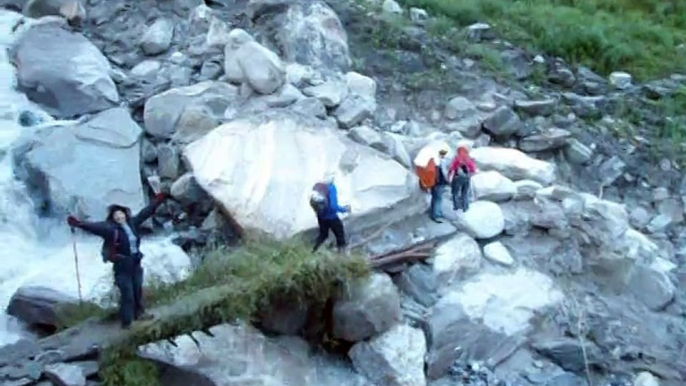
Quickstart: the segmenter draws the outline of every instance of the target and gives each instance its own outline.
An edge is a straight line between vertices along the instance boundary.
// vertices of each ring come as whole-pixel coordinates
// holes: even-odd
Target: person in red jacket
[[[449,170],[448,177],[451,182],[453,205],[454,210],[462,209],[465,213],[468,209],[469,205],[470,177],[477,172],[477,168],[475,162],[469,155],[467,148],[463,146],[460,146],[452,162]]]

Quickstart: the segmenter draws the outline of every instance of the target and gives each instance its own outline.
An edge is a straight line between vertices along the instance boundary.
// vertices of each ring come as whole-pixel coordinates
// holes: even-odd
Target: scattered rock
[[[155,21],[145,32],[141,38],[140,45],[144,53],[151,56],[160,54],[167,51],[171,45],[174,33],[174,24],[171,20],[162,18]]]
[[[511,200],[517,193],[517,185],[508,178],[496,171],[486,171],[475,174],[471,179],[472,189],[473,189],[477,200],[482,200],[498,202]]]
[[[612,72],[609,76],[609,82],[616,88],[620,90],[625,90],[632,86],[632,76],[625,72]]]
[[[78,299],[46,287],[21,287],[13,294],[7,309],[7,313],[30,325],[47,326],[57,327],[61,325],[59,312],[59,308],[68,305],[78,303]]]
[[[318,98],[326,107],[336,107],[345,99],[348,94],[348,90],[345,84],[339,81],[335,81],[331,80],[323,83],[319,85],[307,87],[302,92],[307,96]]]
[[[348,72],[345,76],[347,85],[349,90],[354,93],[363,97],[368,98],[374,100],[376,96],[377,84],[372,78],[365,76],[355,72]]]
[[[130,74],[134,77],[147,79],[156,77],[161,67],[161,63],[156,60],[144,60],[131,69]]]
[[[523,124],[517,114],[513,110],[506,106],[502,106],[483,121],[483,129],[497,137],[507,137],[516,133],[521,130]]]
[[[422,331],[402,324],[400,324],[368,341],[357,342],[348,353],[356,370],[379,386],[426,386],[424,371],[424,356],[426,352],[426,340]]]
[[[370,99],[351,94],[334,110],[333,115],[335,116],[342,128],[350,128],[362,122],[366,119],[372,116],[376,109],[376,105],[375,101]]]
[[[608,186],[614,183],[624,172],[626,165],[618,156],[614,156],[602,163],[598,170],[600,176],[604,186]]]
[[[540,190],[543,186],[539,183],[535,181],[529,180],[522,180],[514,182],[516,193],[514,199],[517,200],[526,200],[534,198],[536,192]]]
[[[387,331],[401,319],[400,298],[397,290],[390,278],[384,274],[374,274],[369,278],[349,285],[348,290],[343,296],[335,302],[333,314],[334,320],[333,335],[338,338],[353,342],[361,341]]]
[[[544,100],[537,100],[533,101],[523,100],[516,100],[514,104],[514,108],[518,111],[525,113],[531,116],[549,116],[553,114],[556,106],[556,101],[552,99],[546,99]]]
[[[461,120],[477,114],[477,110],[475,106],[471,101],[464,97],[460,96],[453,98],[446,104],[445,111],[445,117],[450,120]]]
[[[506,148],[492,147],[482,147],[471,150],[470,155],[473,157],[479,168],[485,171],[490,170],[494,170],[499,172],[506,177],[514,181],[526,179],[530,179],[545,185],[551,184],[555,178],[555,167],[553,164],[535,159],[528,156],[519,150]]]
[[[572,163],[581,165],[585,164],[590,161],[593,155],[593,151],[587,146],[582,143],[576,139],[570,137],[567,141],[567,146],[564,150],[568,161]]]
[[[501,209],[497,204],[487,201],[476,201],[471,204],[467,212],[459,215],[458,220],[459,226],[463,228],[465,232],[478,239],[486,239],[494,237],[500,234],[504,229],[504,217]]]
[[[569,131],[562,129],[552,128],[541,134],[528,136],[520,140],[518,146],[520,149],[526,152],[533,152],[552,151],[564,147],[567,143],[567,141],[571,135]]]
[[[447,287],[455,280],[460,281],[469,275],[477,272],[481,266],[482,255],[479,246],[475,240],[465,234],[459,234],[448,241],[440,245],[436,250],[433,257],[433,270],[436,277],[436,282],[439,287]]]
[[[500,242],[494,242],[484,246],[484,254],[485,258],[492,262],[504,265],[505,266],[511,266],[515,263],[510,253],[504,245]]]
[[[67,31],[54,24],[34,25],[18,39],[12,53],[17,67],[18,87],[33,101],[40,104],[52,115],[58,118],[68,118],[85,114],[98,112],[115,106],[119,101],[119,95],[116,87],[110,76],[111,67],[109,62],[96,47],[80,34]]]
[[[86,379],[81,368],[70,364],[61,363],[57,364],[47,365],[45,369],[45,375],[58,386],[86,386]]]
[[[224,53],[225,57],[225,62],[224,67],[225,73],[232,82],[241,83],[246,83],[255,91],[261,94],[270,94],[282,87],[285,82],[285,68],[283,63],[277,55],[257,42],[246,32],[241,29],[235,29],[230,32],[229,36],[230,42],[226,45]]]

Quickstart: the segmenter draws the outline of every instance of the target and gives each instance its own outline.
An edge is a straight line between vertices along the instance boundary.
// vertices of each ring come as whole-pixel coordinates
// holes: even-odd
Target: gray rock
[[[675,297],[675,286],[667,275],[663,272],[641,265],[637,265],[634,269],[629,282],[629,287],[634,295],[640,300],[650,309],[656,311],[663,309]]]
[[[376,109],[376,104],[374,100],[358,96],[358,95],[351,94],[334,110],[333,115],[335,116],[342,128],[350,128],[362,122],[366,119],[371,117]]]
[[[533,101],[523,100],[516,100],[514,104],[515,109],[524,113],[531,116],[549,116],[553,114],[556,106],[556,101],[553,99],[547,99],[543,100],[537,100]]]
[[[154,144],[150,141],[145,138],[143,138],[141,146],[141,157],[145,163],[151,163],[157,160],[157,150]]]
[[[473,237],[477,239],[488,239],[499,235],[504,229],[504,219],[502,211],[498,204],[488,201],[477,201],[472,203],[466,213],[460,212],[457,222],[460,228]]]
[[[110,76],[111,67],[108,61],[96,47],[80,34],[69,32],[52,23],[33,26],[21,36],[13,49],[12,56],[17,68],[18,86],[31,100],[40,104],[52,115],[58,118],[66,118],[101,111],[112,107],[119,102],[119,95],[116,87]]]
[[[396,1],[392,0],[385,0],[382,5],[382,11],[387,14],[394,14],[401,15],[403,14],[403,10],[402,8]]]
[[[46,377],[58,386],[86,386],[86,379],[81,368],[78,366],[70,364],[61,363],[46,366],[45,371]]]
[[[651,219],[650,214],[644,207],[638,206],[633,209],[630,213],[630,222],[632,226],[638,229],[642,229],[647,226]]]
[[[352,342],[357,342],[387,331],[401,319],[400,299],[396,288],[389,277],[384,274],[373,274],[370,278],[350,285],[349,289],[343,296],[334,303],[334,319],[333,336]]]
[[[420,304],[426,307],[432,306],[438,299],[436,292],[438,288],[437,280],[435,272],[432,267],[425,264],[414,264],[409,268],[400,273],[395,282],[399,289],[411,297]]]
[[[418,25],[424,25],[429,18],[429,17],[428,13],[424,10],[419,8],[412,7],[411,9],[410,7],[410,18],[412,22]]]
[[[507,201],[513,198],[517,192],[517,187],[513,181],[496,171],[487,171],[478,173],[471,178],[471,186],[474,192],[475,200],[481,200],[492,201],[496,202]]]
[[[478,42],[485,40],[489,40],[494,38],[495,34],[490,25],[486,23],[476,23],[467,27],[467,32],[469,39],[473,41]]]
[[[196,203],[200,202],[208,197],[204,190],[199,186],[192,173],[186,173],[173,183],[170,190],[170,194],[176,199],[186,203]]]
[[[407,168],[412,168],[412,162],[409,154],[402,139],[400,135],[389,133],[383,133],[382,138],[384,142],[383,148],[387,149],[386,152],[395,160]]]
[[[671,216],[664,214],[660,214],[653,218],[646,227],[647,231],[654,234],[663,232],[671,226],[674,222]]]
[[[158,170],[159,176],[163,178],[176,179],[179,174],[180,160],[178,150],[172,144],[163,144],[157,147],[158,155]]]
[[[548,79],[552,82],[569,88],[575,86],[576,78],[572,71],[565,67],[559,64],[556,64],[553,69],[548,75]]]
[[[482,117],[479,115],[473,115],[458,121],[449,122],[445,123],[443,128],[447,132],[457,132],[467,138],[477,138],[481,134],[482,122]]]
[[[348,94],[348,90],[346,85],[339,81],[328,81],[319,85],[308,87],[302,90],[306,96],[318,98],[326,107],[337,107],[345,99]]]
[[[304,98],[304,96],[297,88],[290,84],[285,84],[283,88],[277,94],[268,96],[266,102],[269,107],[278,108],[286,107],[291,105],[297,101]]]
[[[199,81],[215,80],[219,78],[223,72],[223,68],[221,64],[211,60],[203,62],[200,72]]]
[[[514,260],[511,255],[507,248],[500,242],[494,242],[484,246],[483,250],[485,258],[490,261],[499,264],[506,266],[511,266],[514,264]]]
[[[446,105],[444,114],[447,119],[452,120],[461,120],[477,114],[478,112],[475,105],[471,101],[464,97],[459,96],[451,99]]]
[[[206,81],[190,86],[170,90],[152,97],[145,103],[144,118],[146,132],[156,137],[168,139],[172,138],[182,143],[188,143],[199,138],[219,125],[227,108],[232,107],[238,103],[238,88],[221,82]]]
[[[609,82],[617,89],[622,90],[626,90],[632,86],[632,76],[625,72],[612,72],[609,76]]]
[[[585,164],[590,161],[593,155],[593,151],[587,146],[582,143],[576,139],[572,138],[568,138],[567,145],[564,150],[567,160],[573,164],[577,164],[581,165]]]
[[[581,373],[585,370],[585,361],[583,351],[581,344],[578,339],[564,338],[554,338],[535,341],[532,346],[540,354],[549,358],[555,363],[564,369],[569,371]],[[589,365],[593,365],[594,363],[598,363],[599,353],[597,348],[592,342],[586,341],[586,348]]]
[[[516,193],[514,199],[517,200],[525,200],[534,198],[536,192],[543,187],[540,183],[532,180],[522,180],[514,182]]]
[[[285,300],[272,302],[269,308],[259,314],[261,327],[268,331],[282,335],[296,335],[301,331],[308,321],[309,312],[310,308],[308,304],[298,299],[289,299]]]
[[[682,203],[679,199],[673,198],[668,198],[658,203],[657,207],[659,214],[669,216],[674,224],[678,224],[683,223],[684,219],[684,207]]]
[[[348,136],[355,141],[364,145],[372,147],[377,149],[381,151],[385,151],[389,149],[384,149],[385,144],[380,133],[371,128],[367,126],[357,126],[350,130]]]
[[[482,263],[482,255],[480,247],[474,239],[462,232],[439,246],[432,257],[433,261],[432,265],[438,287],[448,287],[455,282],[460,282],[479,271]]]
[[[174,33],[174,24],[171,20],[162,18],[157,20],[146,30],[141,38],[140,45],[143,51],[147,55],[157,55],[167,51],[171,45]]]
[[[652,374],[648,372],[642,371],[644,372],[639,373],[634,380],[633,385],[634,386],[660,386],[658,379]]]
[[[323,119],[327,117],[327,113],[325,105],[321,101],[320,99],[313,97],[308,98],[300,99],[291,106],[291,110],[306,116],[312,116]]]
[[[24,0],[23,14],[31,18],[38,19],[45,16],[64,16],[63,8],[66,12],[66,6],[73,2],[78,8],[83,8],[79,1],[65,0]]]
[[[13,294],[7,309],[7,313],[30,325],[51,326],[55,327],[60,326],[59,313],[59,308],[64,306],[78,303],[78,299],[49,288],[48,287],[21,287]]]
[[[140,139],[142,130],[132,119],[127,111],[121,107],[99,113],[86,122],[72,126],[48,126],[22,137],[21,142],[14,154],[15,170],[19,177],[26,181],[32,194],[39,205],[47,205],[54,212],[69,212],[98,219],[106,217],[106,207],[114,202],[130,207],[134,211],[141,209],[144,205],[144,200],[140,172]]]
[[[601,164],[598,170],[598,172],[602,181],[603,185],[608,186],[615,182],[624,172],[626,165],[619,157],[614,156]]]
[[[536,152],[556,150],[565,146],[571,134],[569,131],[563,129],[553,128],[541,134],[528,136],[520,140],[518,146],[520,149],[526,152]]]
[[[277,55],[256,41],[242,29],[233,29],[229,35],[230,42],[225,46],[224,55],[225,59],[224,66],[225,73],[232,82],[245,83],[258,93],[267,95],[273,93],[284,85],[286,72],[284,64]]]
[[[355,72],[348,72],[345,76],[346,81],[349,91],[362,97],[371,99],[375,99],[376,95],[377,85],[375,80],[369,77],[360,74]]]
[[[521,120],[513,110],[506,106],[500,106],[494,113],[484,120],[482,127],[496,137],[507,137],[518,132],[521,128],[522,124]]]
[[[156,60],[144,60],[131,69],[131,76],[138,78],[150,78],[154,79],[157,75],[161,67],[161,63]]]
[[[362,341],[355,344],[350,351],[349,355],[355,369],[376,384],[382,386],[426,386],[426,381],[424,370],[424,357],[426,353],[426,340],[423,331],[402,324],[400,324],[368,341]]]

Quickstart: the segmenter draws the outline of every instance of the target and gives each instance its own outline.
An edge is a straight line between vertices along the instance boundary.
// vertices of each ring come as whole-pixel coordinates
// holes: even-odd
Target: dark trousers
[[[452,181],[452,189],[453,209],[456,210],[461,209],[465,212],[468,210],[469,204],[470,178],[467,176],[455,176]]]
[[[143,293],[142,289],[143,281],[143,268],[140,264],[140,260],[133,261],[128,264],[127,269],[119,269],[115,271],[115,282],[120,292],[120,307],[119,311],[121,323],[124,328],[130,326],[133,320],[138,318],[142,315],[144,310],[143,303]],[[122,258],[132,260],[137,259],[134,257],[124,257]]]
[[[430,216],[433,220],[437,220],[443,217],[442,205],[443,199],[444,185],[438,185],[438,184],[431,188]]]
[[[342,221],[338,217],[329,219],[318,217],[319,233],[312,251],[315,253],[328,237],[329,231],[333,232],[334,236],[335,236],[338,249],[340,250],[344,248],[346,244],[344,227]]]

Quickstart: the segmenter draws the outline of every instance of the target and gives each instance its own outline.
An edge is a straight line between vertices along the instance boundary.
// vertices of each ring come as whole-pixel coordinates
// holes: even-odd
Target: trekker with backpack
[[[316,252],[328,237],[330,230],[334,233],[336,240],[338,252],[342,252],[346,245],[344,226],[341,220],[338,216],[338,213],[350,213],[350,205],[340,207],[338,201],[337,189],[334,183],[334,177],[333,173],[328,173],[323,182],[317,183],[313,186],[313,191],[310,197],[310,204],[316,214],[319,228],[319,233],[314,245],[312,252]]]
[[[168,196],[164,193],[158,193],[151,204],[132,217],[129,207],[114,204],[108,207],[108,215],[106,221],[100,222],[89,222],[81,221],[73,216],[68,216],[67,221],[69,226],[78,228],[95,235],[100,236],[104,240],[101,253],[104,261],[113,263],[115,283],[120,292],[120,317],[122,328],[128,329],[133,320],[149,319],[149,315],[144,315],[142,287],[143,283],[143,269],[141,265],[143,255],[140,251],[140,225],[152,216],[157,208]]]
[[[448,147],[443,147],[439,149],[438,163],[436,166],[436,179],[435,183],[431,189],[431,194],[430,217],[432,220],[438,223],[442,223],[443,213],[442,208],[442,204],[444,188],[448,185],[448,174],[449,162],[446,157],[449,151]]]
[[[466,147],[460,146],[458,149],[457,154],[454,158],[450,167],[448,177],[451,181],[453,208],[456,211],[461,208],[465,213],[469,207],[470,178],[473,174],[477,172],[476,164],[470,156]]]

